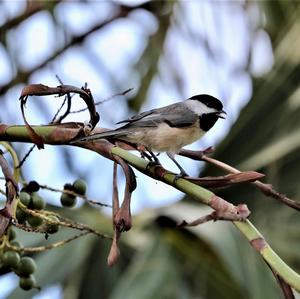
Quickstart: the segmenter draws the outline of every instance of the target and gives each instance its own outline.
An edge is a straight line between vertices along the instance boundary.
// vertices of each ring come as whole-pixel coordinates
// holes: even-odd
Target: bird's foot
[[[161,167],[162,166],[159,160],[157,158],[157,161],[149,161],[146,167],[146,170],[149,170],[149,168],[154,167],[160,166]]]
[[[183,169],[181,169],[180,173],[175,175],[174,179],[173,180],[173,184],[176,183],[177,180],[182,178],[189,177],[189,176],[185,170]]]

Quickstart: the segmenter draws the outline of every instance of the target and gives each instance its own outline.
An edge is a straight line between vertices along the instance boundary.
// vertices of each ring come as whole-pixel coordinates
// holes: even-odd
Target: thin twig
[[[111,96],[103,100],[96,102],[95,101],[95,106],[99,105],[111,100],[116,97],[119,96],[123,96],[129,92],[133,90],[133,88],[129,88],[122,92],[114,94]],[[71,111],[70,114],[72,114],[86,111],[88,109],[86,108],[82,108],[84,109],[80,109],[75,111]]]
[[[103,203],[96,201],[88,199],[86,196],[73,192],[75,191],[67,190],[63,190],[55,188],[45,185],[43,185],[39,184],[40,188],[55,192],[64,193],[72,195],[79,197],[88,202],[91,204],[100,206],[105,207],[112,208],[112,206],[108,204]]]
[[[92,233],[88,231],[84,231],[84,232],[64,240],[56,242],[55,243],[43,246],[31,247],[20,247],[12,245],[9,243],[6,244],[6,247],[13,250],[13,251],[31,253],[42,252],[60,247],[65,245],[66,244],[79,238],[86,235],[90,234]]]
[[[28,214],[39,217],[46,221],[46,222],[58,224],[61,226],[67,227],[75,229],[84,231],[88,231],[102,238],[107,238],[111,239],[111,237],[102,233],[101,233],[94,229],[84,224],[73,221],[58,214],[54,214],[62,221],[57,222],[53,221],[46,216],[49,215],[49,212],[43,210],[39,211],[33,210],[26,208],[26,206],[21,203],[19,203],[19,207],[28,213]],[[16,223],[15,225],[20,228],[23,229],[23,228],[28,231],[32,231],[31,230],[29,227],[21,225]],[[42,231],[38,229],[36,230],[32,230],[41,233],[46,233],[46,231]]]
[[[34,143],[34,146],[33,144],[25,155],[21,160],[18,166],[17,167],[17,168],[21,168],[25,162],[26,160],[29,156],[36,146]]]

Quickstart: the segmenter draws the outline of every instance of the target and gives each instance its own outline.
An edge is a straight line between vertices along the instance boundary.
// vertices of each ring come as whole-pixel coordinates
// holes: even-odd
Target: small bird
[[[206,94],[202,94],[193,96],[184,101],[175,103],[170,105],[155,109],[149,110],[133,116],[129,119],[118,122],[117,124],[127,123],[117,129],[95,134],[77,139],[72,142],[94,141],[100,139],[107,139],[111,141],[123,141],[135,145],[148,151],[155,162],[159,162],[153,152],[166,152],[169,158],[176,164],[180,171],[180,176],[188,176],[185,171],[175,159],[175,155],[179,152],[181,148],[196,141],[212,128],[219,118],[225,118],[226,113],[223,109],[223,105],[221,101],[214,97]]]

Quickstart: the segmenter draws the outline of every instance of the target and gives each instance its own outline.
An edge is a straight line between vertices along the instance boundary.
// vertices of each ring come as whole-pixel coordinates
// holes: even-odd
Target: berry
[[[36,286],[36,281],[33,275],[28,276],[30,277],[20,277],[19,284],[20,288],[22,288],[22,289],[27,291],[31,289]]]
[[[10,241],[14,240],[16,237],[16,232],[15,231],[11,226],[8,230],[8,236]]]
[[[22,224],[26,221],[27,217],[27,213],[23,210],[21,208],[17,207],[16,214],[16,218],[18,222],[18,223]]]
[[[81,195],[85,195],[87,189],[87,185],[85,181],[81,179],[78,179],[73,182],[73,188],[74,192],[75,192]]]
[[[3,265],[9,267],[14,268],[18,267],[18,265],[20,261],[20,256],[17,252],[9,250],[4,253],[2,257],[2,261]]]
[[[67,207],[73,207],[75,206],[77,201],[75,196],[70,194],[64,193],[63,192],[60,198],[60,199],[62,206]]]
[[[35,181],[30,181],[23,189],[23,191],[25,191],[29,193],[36,192],[37,192],[40,188],[39,184]]]
[[[31,194],[31,200],[33,209],[40,210],[44,209],[46,205],[45,200],[37,193],[35,192]]]
[[[56,233],[59,229],[59,224],[55,224],[47,223],[47,227],[46,229],[47,233],[52,234]],[[52,216],[52,215],[48,217],[51,220],[57,222],[59,222],[59,220],[56,216]]]
[[[17,271],[19,276],[23,277],[27,277],[31,274],[33,274],[36,270],[36,264],[34,260],[32,258],[28,257],[22,257],[18,265]]]
[[[29,205],[31,201],[30,195],[26,192],[20,192],[19,197],[20,201],[26,206],[30,206]]]
[[[27,218],[28,223],[33,227],[37,227],[39,226],[43,223],[43,219],[37,216],[29,215]]]

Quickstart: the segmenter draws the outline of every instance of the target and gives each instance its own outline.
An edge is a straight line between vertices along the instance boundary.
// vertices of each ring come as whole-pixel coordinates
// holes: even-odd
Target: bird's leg
[[[177,161],[176,161],[174,153],[168,152],[167,153],[168,157],[174,162],[179,169],[180,170],[180,174],[176,176],[177,178],[181,177],[190,176],[187,173]]]
[[[148,159],[146,160],[152,161],[152,159],[151,154],[150,156],[147,152],[143,151],[140,151],[141,157],[144,159]]]
[[[158,158],[157,157],[150,149],[146,148],[148,152],[151,156],[153,160],[154,163],[158,165],[162,165],[161,164]]]
[[[160,166],[161,164],[159,160],[155,154],[148,148],[142,145],[139,145],[137,148],[137,149],[140,153],[142,158],[145,158],[149,160],[149,162],[147,166],[147,168],[153,166]]]
[[[159,160],[155,154],[148,148],[145,147],[145,148],[149,154],[146,155],[150,156],[149,162],[150,161],[147,166],[147,168],[148,170],[148,167],[157,166],[161,166],[161,164]]]
[[[150,155],[146,152],[147,148],[146,150],[145,146],[139,145],[137,147],[138,152],[139,151],[142,158],[145,159],[145,158],[149,160],[150,161],[152,161],[152,159],[151,155]]]

